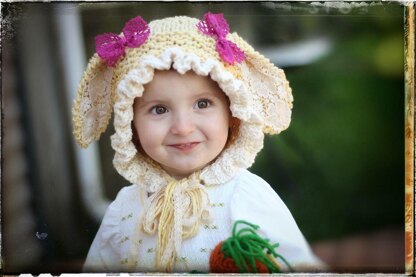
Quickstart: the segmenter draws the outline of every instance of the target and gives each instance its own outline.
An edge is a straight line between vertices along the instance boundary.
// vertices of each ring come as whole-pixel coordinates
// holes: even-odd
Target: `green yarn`
[[[226,258],[231,257],[235,262],[241,274],[242,273],[249,272],[250,267],[257,274],[256,260],[260,262],[266,266],[270,273],[281,273],[282,271],[273,261],[273,257],[280,259],[293,273],[293,269],[283,256],[277,253],[275,249],[278,248],[279,244],[270,244],[268,239],[261,238],[255,231],[260,227],[258,226],[242,220],[237,220],[234,225],[232,232],[232,236],[223,243],[221,251]],[[248,225],[248,227],[242,228],[237,232],[237,225],[242,224]]]

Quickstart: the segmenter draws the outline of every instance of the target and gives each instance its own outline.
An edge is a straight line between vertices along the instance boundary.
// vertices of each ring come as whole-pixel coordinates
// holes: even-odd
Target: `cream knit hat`
[[[96,53],[91,59],[79,85],[77,96],[74,102],[73,113],[74,134],[77,141],[82,147],[87,147],[93,140],[99,140],[101,133],[105,132],[114,107],[114,124],[116,132],[112,137],[112,146],[116,152],[113,164],[120,174],[132,183],[147,184],[149,192],[153,192],[166,181],[162,178],[165,174],[156,169],[158,177],[153,176],[154,165],[139,153],[132,142],[131,122],[133,118],[133,99],[142,95],[144,85],[152,80],[154,69],[166,70],[172,67],[182,74],[190,70],[200,75],[209,76],[216,81],[230,100],[230,108],[232,115],[241,121],[240,128],[237,140],[225,150],[216,161],[202,171],[201,178],[208,184],[223,183],[231,179],[239,168],[249,168],[263,145],[263,133],[276,134],[287,128],[290,122],[292,104],[293,100],[290,87],[283,71],[275,66],[235,33],[227,34],[227,39],[235,43],[245,54],[245,61],[231,65],[223,61],[217,51],[215,38],[202,33],[197,26],[199,19],[180,16],[150,22],[150,35],[144,44],[136,48],[127,48],[125,55],[114,67],[109,67]]]
[[[200,182],[206,185],[215,185],[225,183],[235,176],[238,170],[247,168],[252,165],[257,154],[263,146],[264,133],[273,134],[279,133],[288,127],[291,118],[292,96],[290,87],[283,71],[275,66],[235,33],[228,33],[228,27],[220,29],[226,33],[212,36],[201,31],[201,24],[206,27],[207,17],[202,21],[193,18],[178,16],[150,22],[147,29],[141,32],[148,36],[139,47],[126,47],[124,55],[108,66],[105,61],[96,54],[90,60],[79,86],[73,109],[73,121],[75,138],[82,147],[87,147],[93,140],[98,140],[107,127],[113,108],[115,133],[111,138],[113,148],[115,152],[113,163],[117,171],[130,182],[145,187],[148,192],[158,194],[172,179],[160,166],[147,157],[138,152],[132,140],[133,101],[137,97],[141,97],[144,90],[143,85],[152,81],[154,70],[168,70],[172,68],[182,74],[190,70],[199,75],[208,76],[217,82],[230,101],[230,109],[234,117],[239,119],[240,123],[237,137],[213,162],[202,169],[198,177]],[[244,53],[244,59],[233,63],[225,60],[218,48],[218,41],[220,36],[228,43]]]

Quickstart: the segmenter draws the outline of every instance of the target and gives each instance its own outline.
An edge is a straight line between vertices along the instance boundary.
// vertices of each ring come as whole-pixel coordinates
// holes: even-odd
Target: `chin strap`
[[[170,181],[168,185],[165,186],[148,198],[146,203],[144,216],[142,225],[143,229],[146,233],[153,234],[157,231],[156,268],[162,272],[173,272],[175,261],[180,251],[183,239],[189,238],[197,234],[200,225],[211,220],[209,197],[203,185],[200,184],[199,173],[192,175],[189,179],[175,180]]]

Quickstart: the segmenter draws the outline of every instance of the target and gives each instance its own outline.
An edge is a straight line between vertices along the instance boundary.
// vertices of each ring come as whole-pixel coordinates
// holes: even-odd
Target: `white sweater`
[[[209,259],[211,252],[217,244],[231,236],[232,228],[235,221],[244,220],[260,226],[257,232],[262,237],[270,239],[270,243],[280,243],[277,252],[285,258],[296,271],[311,270],[319,270],[323,265],[313,254],[289,210],[280,198],[267,182],[246,170],[241,170],[236,176],[227,183],[206,188],[210,199],[213,216],[212,224],[203,225],[196,236],[183,240],[181,251],[175,262],[175,272],[190,272],[195,270],[199,272],[209,272]],[[120,272],[133,271],[126,266],[132,250],[137,252],[137,267],[134,272],[155,272],[155,261],[156,235],[150,235],[142,232],[140,226],[140,217],[147,194],[143,188],[137,185],[131,185],[120,190],[116,198],[108,208],[101,225],[89,251],[84,267],[85,272]]]

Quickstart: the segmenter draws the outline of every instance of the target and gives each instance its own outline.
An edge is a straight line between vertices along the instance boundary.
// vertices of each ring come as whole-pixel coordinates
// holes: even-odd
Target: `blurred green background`
[[[296,25],[305,32],[312,29],[330,37],[334,44],[330,53],[309,66],[285,69],[293,91],[294,103],[292,122],[289,128],[279,136],[266,138],[264,151],[259,156],[252,170],[271,183],[289,206],[305,236],[312,241],[321,239],[336,238],[348,234],[372,230],[391,224],[403,225],[404,203],[404,125],[403,17],[403,10],[396,6],[376,7],[373,15],[362,17],[357,11],[345,16],[296,17]],[[274,38],[263,35],[264,41],[271,44]]]
[[[187,15],[199,18],[207,11],[224,13],[231,30],[238,33],[285,71],[293,91],[294,105],[291,126],[279,135],[266,137],[264,147],[250,170],[268,181],[287,205],[316,254],[338,272],[402,272],[404,267],[404,7],[398,3],[382,3],[278,2],[151,2],[87,3],[7,3],[2,5],[2,83],[5,133],[3,149],[2,216],[2,255],[4,273],[31,272],[80,272],[83,261],[101,220],[86,196],[78,156],[79,148],[73,142],[70,118],[72,96],[69,87],[76,86],[82,72],[75,73],[76,81],[68,79],[69,65],[63,44],[68,43],[70,59],[80,57],[85,64],[94,53],[94,37],[105,32],[119,33],[127,19],[140,15],[147,21],[168,16]],[[111,124],[98,144],[99,170],[103,182],[95,185],[103,188],[105,198],[110,202],[127,182],[118,175],[112,165],[113,154],[109,137],[114,131]],[[59,25],[69,18],[76,18],[81,30],[64,43],[65,35]],[[81,51],[74,53],[72,41],[81,40]],[[25,207],[28,225],[18,220]],[[20,139],[16,139],[14,129],[19,129]],[[21,175],[11,178],[17,172]]]

